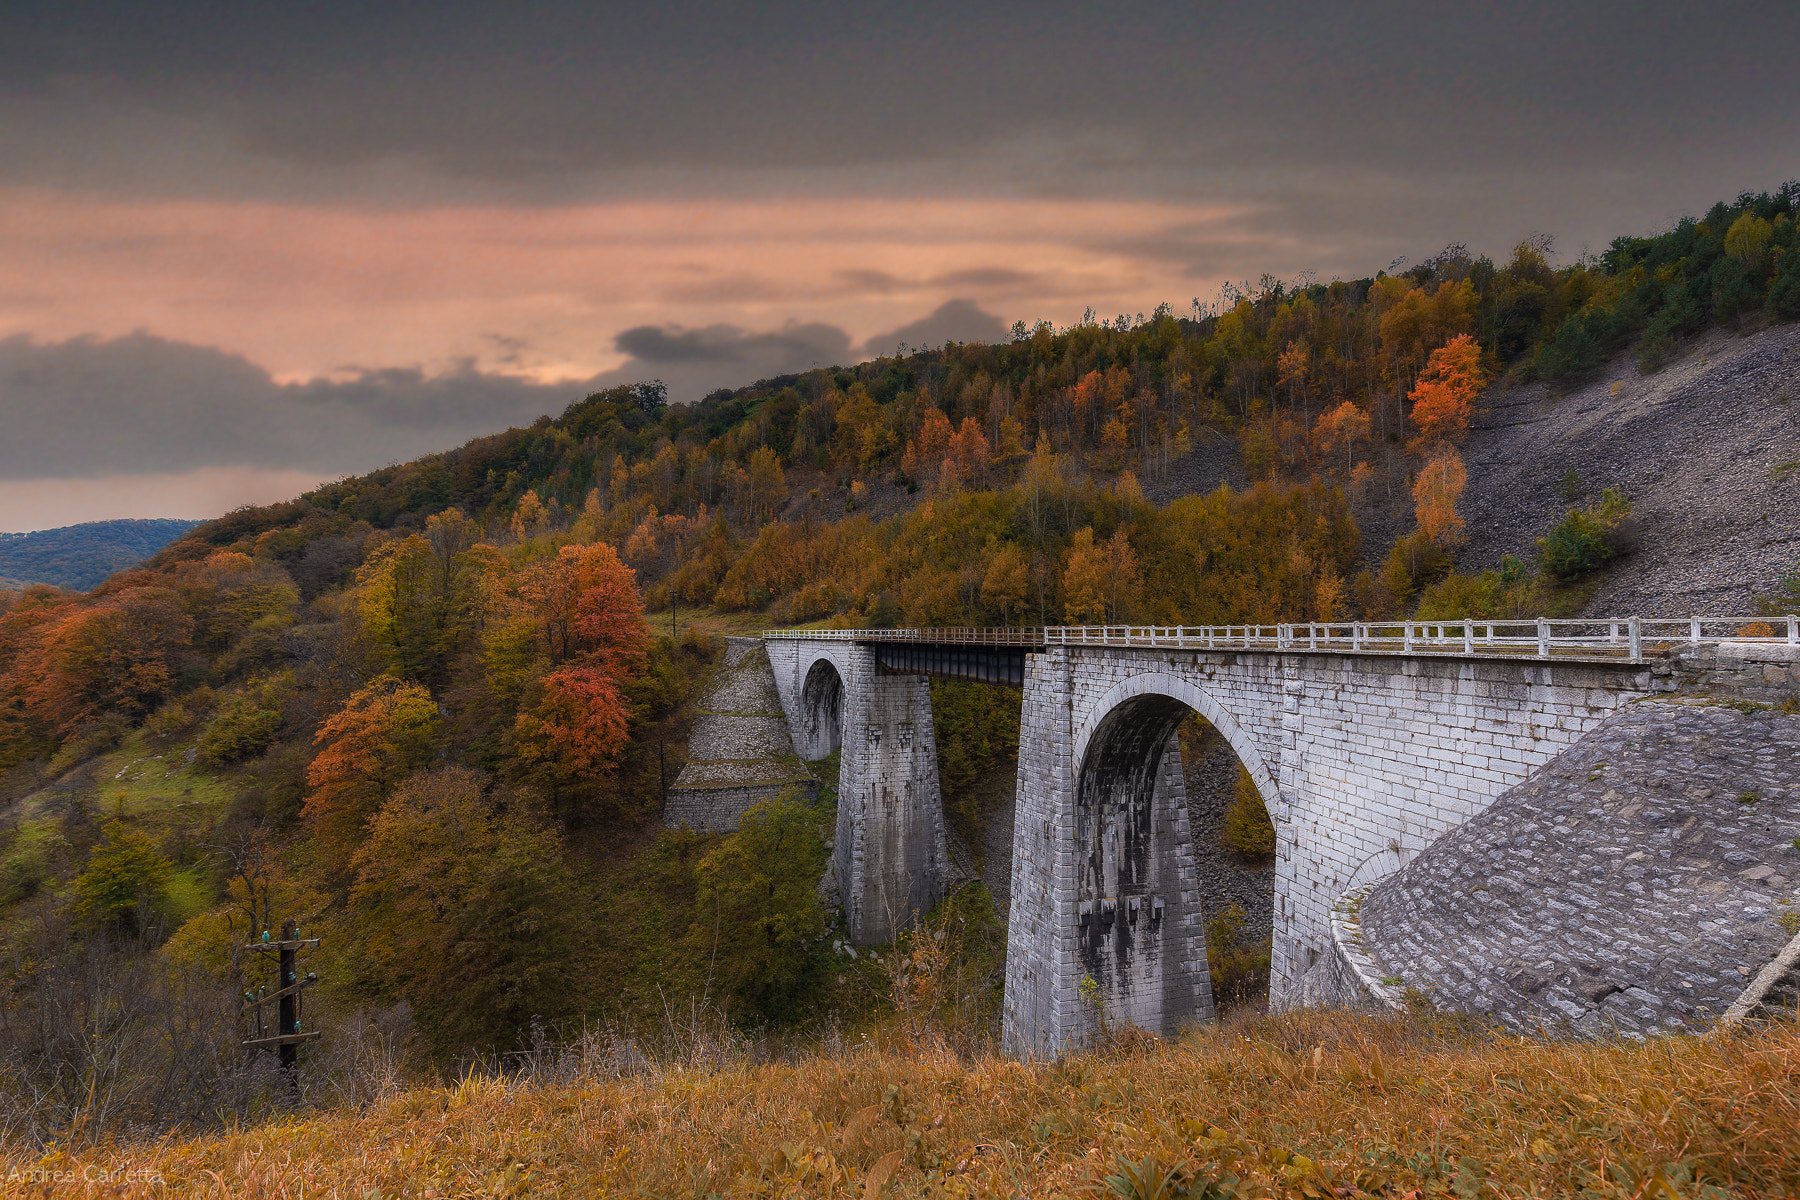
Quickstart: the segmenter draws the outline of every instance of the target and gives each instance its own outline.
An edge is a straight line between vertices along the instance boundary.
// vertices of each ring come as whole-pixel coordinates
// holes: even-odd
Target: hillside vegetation
[[[1577,1045],[1486,1038],[1435,1022],[1300,1013],[1046,1064],[967,1060],[914,1041],[832,1048],[792,1064],[757,1065],[740,1055],[692,1055],[630,1067],[601,1040],[560,1057],[545,1056],[511,1080],[483,1077],[376,1098],[369,1106],[149,1149],[69,1148],[3,1160],[9,1172],[137,1169],[196,1195],[439,1196],[493,1195],[874,1196],[1113,1196],[1139,1200],[1263,1197],[1787,1196],[1800,1172],[1800,1045],[1791,1026],[1756,1033],[1633,1044]]]
[[[138,565],[196,526],[198,521],[169,519],[122,519],[86,523],[29,533],[0,533],[0,579],[11,580],[14,589],[36,583],[74,590],[90,589],[115,572]]]
[[[83,596],[41,586],[0,593],[0,1061],[0,1119],[21,1136],[193,1126],[262,1112],[270,1084],[237,1054],[239,996],[269,981],[237,948],[287,916],[323,939],[307,1026],[388,1031],[422,1073],[551,1044],[599,1021],[642,1022],[693,1005],[722,1004],[738,1028],[873,1030],[897,1010],[881,961],[846,953],[817,890],[834,803],[769,802],[728,838],[660,828],[661,798],[682,763],[690,700],[717,660],[720,624],[1212,623],[1563,609],[1580,603],[1609,558],[1630,551],[1632,497],[1614,488],[1572,500],[1532,557],[1474,577],[1449,573],[1464,532],[1465,444],[1483,388],[1496,378],[1574,388],[1627,344],[1651,368],[1709,329],[1744,331],[1800,316],[1799,186],[1789,184],[1561,269],[1532,241],[1498,264],[1454,247],[1406,274],[1296,287],[1267,280],[1214,312],[1020,328],[1006,345],[963,345],[786,377],[671,408],[658,384],[613,388],[533,425],[204,524]],[[1010,736],[985,724],[937,731],[948,814],[972,846],[1003,799]],[[974,1053],[992,1033],[1000,942],[985,890],[954,897],[957,995]],[[1251,484],[1150,501],[1221,443],[1233,446]],[[938,719],[1007,709],[946,693]],[[1371,546],[1363,534],[1397,501],[1408,519]],[[97,1117],[94,1092],[124,1098]]]

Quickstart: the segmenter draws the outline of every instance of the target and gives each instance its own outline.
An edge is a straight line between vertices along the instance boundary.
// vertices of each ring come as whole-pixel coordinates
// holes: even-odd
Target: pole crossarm
[[[260,952],[288,950],[315,949],[320,945],[321,939],[317,938],[284,941],[256,942],[248,944],[243,948]]]
[[[1202,626],[1082,626],[1001,628],[811,629],[765,630],[764,640],[802,640],[938,646],[1020,647],[1032,653],[1056,646],[1493,658],[1538,658],[1636,662],[1668,657],[1684,646],[1721,643],[1800,646],[1800,614],[1773,617],[1729,616],[1490,619],[1480,618],[1354,622],[1322,622]]]

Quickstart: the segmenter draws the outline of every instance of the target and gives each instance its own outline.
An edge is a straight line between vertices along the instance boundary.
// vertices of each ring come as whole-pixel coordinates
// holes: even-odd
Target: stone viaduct
[[[1023,686],[1002,1037],[1013,1055],[1050,1055],[1086,1039],[1101,1014],[1160,1032],[1213,1014],[1203,929],[1207,900],[1197,889],[1176,726],[1195,711],[1228,741],[1264,796],[1278,835],[1271,1003],[1293,1003],[1303,975],[1332,950],[1331,909],[1342,895],[1392,873],[1631,701],[1676,687],[1669,647],[1721,638],[1698,621],[1458,623],[1155,629],[789,631],[764,635],[777,690],[800,756],[812,762],[842,750],[834,868],[853,941],[882,943],[945,893],[946,855],[927,677],[933,675]]]

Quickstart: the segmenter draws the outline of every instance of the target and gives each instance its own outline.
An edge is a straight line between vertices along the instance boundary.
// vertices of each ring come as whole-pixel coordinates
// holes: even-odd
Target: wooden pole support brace
[[[323,1031],[316,1031],[269,1036],[261,1038],[245,1040],[242,1044],[247,1047],[255,1047],[267,1045],[285,1045],[319,1038],[323,1036]]]

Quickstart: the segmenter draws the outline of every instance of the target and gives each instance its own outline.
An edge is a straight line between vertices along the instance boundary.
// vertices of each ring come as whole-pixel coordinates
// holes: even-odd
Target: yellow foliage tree
[[[1109,587],[1108,573],[1109,567],[1106,546],[1096,546],[1092,527],[1085,527],[1074,534],[1064,570],[1065,622],[1074,625],[1105,622]]]
[[[1334,457],[1341,451],[1343,457],[1345,478],[1349,479],[1352,475],[1355,446],[1369,439],[1371,428],[1370,416],[1351,401],[1345,400],[1336,408],[1320,417],[1314,428],[1314,439],[1321,452]]]
[[[1415,482],[1413,491],[1419,527],[1430,540],[1440,546],[1453,545],[1463,540],[1464,523],[1456,508],[1467,482],[1466,468],[1454,450],[1444,446],[1421,471]]]
[[[1020,546],[1008,545],[1001,548],[990,561],[981,586],[981,595],[984,602],[1000,610],[1003,622],[1010,621],[1013,612],[1024,607],[1029,595],[1030,585],[1030,559]]]

